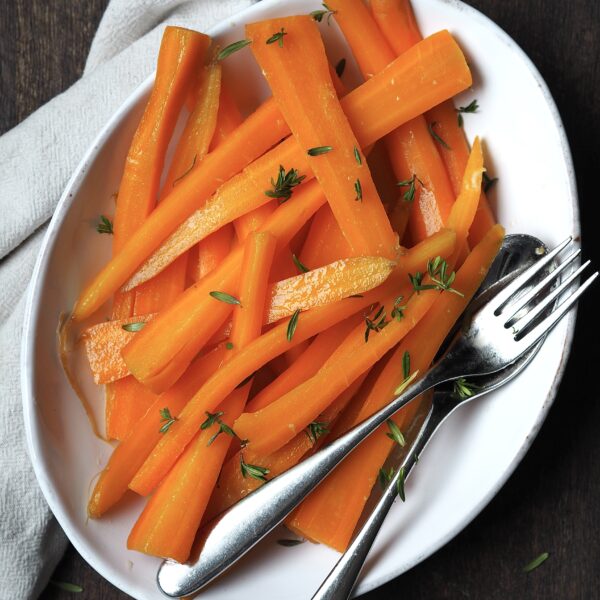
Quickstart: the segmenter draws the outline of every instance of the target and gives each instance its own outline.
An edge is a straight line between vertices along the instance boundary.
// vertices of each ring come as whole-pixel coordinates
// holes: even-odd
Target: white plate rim
[[[126,593],[135,594],[121,574],[100,558],[89,553],[75,526],[63,513],[52,483],[44,471],[38,445],[33,437],[37,426],[35,418],[34,369],[35,336],[39,317],[35,301],[44,281],[45,269],[57,238],[57,234],[71,207],[72,200],[89,164],[103,146],[116,125],[148,89],[155,76],[153,72],[130,94],[100,131],[71,176],[53,214],[41,245],[27,293],[24,317],[20,359],[20,378],[27,447],[37,480],[49,506],[63,530],[80,555],[103,576]],[[538,433],[556,396],[570,353],[575,328],[576,314],[576,309],[567,317],[568,325],[561,352],[561,361],[550,390],[533,426],[513,460],[488,491],[465,518],[458,520],[454,528],[431,544],[427,550],[397,569],[391,569],[383,576],[359,586],[360,594],[366,593],[390,581],[426,559],[456,536],[482,511],[503,486],[527,452]],[[572,230],[580,231],[580,223],[577,188],[571,151],[559,111],[546,83],[531,59],[503,29],[483,13],[459,0],[435,0],[465,12],[488,28],[503,41],[528,69],[538,85],[551,114],[559,136],[564,163],[569,176],[570,198],[573,217]],[[232,19],[243,21],[247,13],[255,13],[258,7],[266,10],[286,0],[263,0],[211,27],[206,33],[211,36],[220,34]]]

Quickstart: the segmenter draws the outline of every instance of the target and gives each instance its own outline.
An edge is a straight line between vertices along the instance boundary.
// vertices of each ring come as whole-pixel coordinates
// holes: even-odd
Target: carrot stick
[[[411,181],[414,176],[419,180],[414,187],[413,199],[409,201],[404,200],[405,193],[412,189],[409,184],[400,188],[403,194],[398,203],[396,224],[400,237],[404,234],[403,226],[408,223],[413,241],[421,240],[443,227],[455,198],[446,170],[423,116],[419,116],[387,135],[385,141],[395,175],[399,181]],[[397,55],[382,35],[369,10],[361,0],[334,0],[327,6],[336,11],[334,16],[349,44],[364,76],[369,77],[385,68]]]
[[[161,422],[161,409],[167,408],[173,417],[177,417],[191,396],[222,363],[226,350],[223,346],[194,361],[186,373],[171,389],[160,396],[137,423],[129,435],[116,447],[96,484],[88,505],[88,515],[97,519],[118,502],[127,490],[128,485],[137,470],[162,436],[159,429],[165,424]]]
[[[396,60],[385,70],[346,96],[342,101],[342,106],[362,146],[368,146],[394,128],[462,90],[471,83],[471,77],[462,52],[448,32],[442,31],[428,38]],[[240,165],[248,164],[246,157],[273,144],[272,131],[275,127],[269,122],[266,128],[263,120],[250,117],[244,124],[252,120],[252,125],[242,126],[227,142],[205,157],[202,167],[183,179],[149,217],[140,230],[133,235],[127,244],[127,248],[107,264],[82,293],[73,310],[74,320],[82,320],[97,310],[135,271],[140,265],[197,207],[199,202],[213,192],[217,184],[216,174],[222,180],[226,180],[239,170]],[[278,167],[290,146],[294,149],[295,141],[291,138],[279,145],[271,157],[271,162],[265,170],[268,174],[267,182],[277,174]],[[306,160],[306,154],[299,149],[290,154],[300,160]],[[260,183],[260,193],[267,200],[263,190],[269,189],[269,184]],[[298,166],[293,162],[286,162],[286,168]],[[274,140],[281,139],[282,126]]]
[[[437,148],[444,161],[455,196],[459,193],[469,154],[469,147],[463,128],[459,126],[456,110],[452,101],[448,100],[428,111],[426,118],[429,126],[434,127],[436,132],[449,148],[437,141]],[[401,54],[423,39],[413,12],[410,0],[373,0],[370,4],[373,15],[385,37],[396,53]],[[471,244],[477,244],[495,222],[494,216],[484,191],[482,191],[478,210],[468,238]]]
[[[473,250],[457,273],[456,279],[453,285],[464,293],[464,297],[445,293],[439,296],[428,313],[400,344],[372,387],[360,410],[349,420],[344,416],[336,422],[332,437],[337,437],[381,408],[394,396],[394,392],[404,379],[402,365],[404,353],[409,352],[411,372],[425,372],[445,338],[481,283],[500,247],[504,234],[501,226],[495,226]],[[287,523],[293,530],[311,539],[328,545],[339,551],[345,550],[364,507],[379,468],[394,445],[394,441],[387,437],[388,427],[383,427],[372,435],[335,470],[304,502],[291,516]],[[412,403],[393,417],[400,430],[405,430],[413,419],[418,403]]]
[[[394,257],[397,242],[366,163],[359,151],[359,145],[335,93],[323,44],[317,25],[308,15],[263,21],[246,26],[246,36],[253,42],[251,48],[298,144],[310,155],[310,148],[329,148],[309,162],[325,194],[344,235],[355,252],[363,255]],[[276,31],[288,31],[286,42],[280,47],[264,42]]]
[[[268,386],[253,398],[247,405],[247,412],[254,412],[267,406],[292,389],[315,374],[326,360],[355,326],[358,321],[357,317],[351,317],[343,321],[319,334],[299,358]]]
[[[187,559],[198,528],[231,442],[231,429],[222,429],[222,422],[230,427],[235,419],[243,410],[250,387],[248,383],[241,389],[235,390],[223,403],[216,417],[208,417],[206,425],[182,455],[151,498],[134,526],[128,539],[128,547],[152,555],[172,558],[181,562]],[[260,335],[269,273],[277,242],[271,234],[265,232],[250,234],[244,248],[239,304],[235,306],[231,341],[235,348],[242,348]]]
[[[178,421],[160,441],[132,481],[130,487],[142,495],[147,495],[162,479],[194,436],[207,411],[212,411],[242,381],[274,358],[292,347],[356,313],[378,300],[381,295],[398,293],[399,281],[406,279],[406,272],[422,270],[430,257],[439,255],[446,257],[454,250],[455,234],[450,231],[443,231],[408,251],[403,258],[403,270],[393,273],[381,287],[366,293],[361,298],[350,298],[305,312],[300,317],[291,340],[287,338],[288,323],[284,322],[275,326],[232,356],[226,369],[215,373],[189,402]],[[299,203],[297,197],[294,203],[287,203],[279,208],[295,206]],[[136,336],[136,342],[145,329]]]

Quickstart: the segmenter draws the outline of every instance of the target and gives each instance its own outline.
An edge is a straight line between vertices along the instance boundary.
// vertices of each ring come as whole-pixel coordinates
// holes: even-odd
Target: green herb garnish
[[[145,327],[146,323],[144,322],[131,322],[133,323],[122,324],[122,329],[129,332],[135,332],[139,331]]]
[[[400,296],[395,299],[393,308],[391,312],[391,317],[397,321],[400,321],[404,316],[404,310],[406,309],[406,305],[401,305],[402,299],[403,301],[403,296]]]
[[[296,546],[305,542],[305,540],[303,539],[280,539],[276,542],[280,545],[286,547],[291,547]]]
[[[232,350],[234,348],[234,344],[231,342],[227,342],[225,345],[226,349],[228,350]]]
[[[328,153],[333,149],[332,146],[325,145],[327,146],[323,146],[311,148],[307,150],[307,154],[310,156],[317,156]]]
[[[83,592],[83,587],[72,583],[53,580],[50,580],[50,584],[64,591],[74,593],[79,593]]]
[[[400,467],[396,486],[397,488],[397,493],[401,500],[405,503],[405,471],[404,467]]]
[[[404,447],[406,444],[405,438],[397,424],[393,420],[389,419],[386,422],[386,423],[390,431],[385,435],[389,438],[398,444],[399,446]]]
[[[365,342],[368,342],[369,336],[371,331],[379,332],[386,327],[389,323],[389,321],[386,321],[386,314],[383,306],[381,306],[373,318],[373,320],[366,316],[365,321],[366,326],[365,333]]]
[[[172,416],[168,407],[166,407],[159,410],[161,418],[161,423],[164,423],[159,430],[160,433],[166,433],[174,422],[178,419]]]
[[[227,293],[219,291],[212,291],[208,293],[210,296],[219,301],[229,304],[242,306],[240,300],[233,296]]]
[[[252,43],[250,39],[243,39],[230,44],[224,48],[217,54],[216,59],[218,62],[223,60],[232,54],[242,49],[248,45]]]
[[[405,202],[413,202],[416,190],[416,182],[418,182],[423,189],[425,187],[422,181],[414,173],[412,178],[408,180],[399,181],[396,185],[400,187],[409,187],[403,194],[403,198]]]
[[[359,150],[355,145],[354,147],[354,155],[356,162],[360,165],[362,165],[362,159]]]
[[[439,123],[435,121],[428,125],[428,128],[431,135],[435,140],[439,142],[442,146],[448,150],[451,150],[451,147],[434,131],[434,127]]]
[[[496,177],[490,178],[488,174],[484,171],[482,175],[483,183],[483,189],[486,194],[498,181],[498,177]]]
[[[453,389],[452,396],[457,399],[463,400],[472,397],[479,386],[467,381],[465,378],[459,378],[453,382]]]
[[[405,351],[403,355],[402,361],[403,373],[404,380],[408,379],[408,378],[410,374],[410,355],[408,351]]]
[[[283,47],[284,41],[284,36],[288,34],[283,27],[280,31],[274,34],[266,40],[266,44],[272,44],[276,42],[277,42],[279,47]]]
[[[277,180],[270,179],[274,190],[268,190],[264,192],[268,197],[280,199],[280,203],[283,203],[291,198],[292,194],[293,188],[297,186],[305,179],[305,175],[299,176],[297,170],[292,168],[287,173],[284,167],[280,164]]]
[[[447,272],[448,268],[447,261],[438,256],[433,259],[429,259],[427,267],[429,276],[432,282],[431,284],[423,284],[423,274],[418,271],[415,275],[409,274],[409,278],[414,289],[417,293],[421,291],[434,289],[436,290],[452,292],[459,296],[464,297],[462,293],[451,287],[457,274],[453,271],[450,273]]]
[[[297,327],[300,312],[300,309],[296,309],[292,315],[289,321],[286,334],[287,340],[291,342]]]
[[[172,184],[173,188],[177,184],[190,173],[193,169],[196,163],[197,157],[197,155],[194,155],[192,163],[190,167],[181,175],[174,180]]]
[[[105,215],[100,215],[100,223],[96,227],[96,231],[101,234],[114,234],[113,228],[113,224]]]
[[[295,265],[301,273],[305,273],[309,271],[309,270],[298,258],[295,254],[292,254],[292,261],[293,261]]]
[[[325,10],[316,10],[309,13],[314,20],[318,22],[322,22],[323,18],[327,16],[327,23],[329,26],[331,17],[338,12],[329,8],[326,3],[322,3]]]
[[[356,193],[355,201],[362,201],[363,196],[362,187],[360,180],[361,179],[357,179],[354,184],[354,188]]]
[[[537,568],[549,558],[549,552],[544,552],[534,559],[523,568],[523,571],[527,573],[532,571]]]
[[[206,416],[207,414],[207,418],[201,425],[199,429],[204,430],[210,427],[215,423],[220,422],[220,418],[224,413],[220,411],[216,413],[212,413],[205,411]]]
[[[266,476],[270,471],[266,468],[255,465],[248,464],[244,462],[243,455],[240,455],[240,466],[242,474],[244,478],[250,477],[259,480],[263,482],[267,482]]]
[[[328,426],[328,422],[324,422],[312,421],[308,426],[306,430],[307,435],[313,444],[316,444],[317,440],[323,435],[329,433]]]
[[[378,478],[379,482],[382,488],[385,489],[392,479],[394,474],[394,470],[392,466],[387,471],[383,468],[379,469]]]
[[[462,128],[464,124],[462,113],[475,113],[479,110],[479,106],[476,98],[471,103],[466,106],[462,106],[457,109],[455,109],[458,114],[457,118],[458,120],[458,126]]]

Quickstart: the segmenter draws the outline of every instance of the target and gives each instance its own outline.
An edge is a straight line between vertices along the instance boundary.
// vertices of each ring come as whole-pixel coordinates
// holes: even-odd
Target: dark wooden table
[[[471,599],[511,598],[539,600],[600,598],[600,404],[594,383],[597,356],[595,301],[590,296],[580,309],[575,344],[558,397],[542,430],[522,464],[494,500],[469,527],[436,554],[401,577],[363,597],[367,600],[400,598],[404,600]],[[468,0],[471,4],[492,18],[524,48],[545,77],[562,114],[573,152],[581,201],[584,249],[587,255],[600,265],[599,237],[591,208],[599,196],[594,184],[600,173],[600,1],[592,0]],[[0,10],[0,57],[1,73],[0,134],[17,124],[40,105],[62,91],[80,76],[89,46],[107,0],[16,0],[2,3]],[[71,547],[55,572],[54,579],[80,584],[84,589],[82,596],[89,600],[127,598],[92,570]],[[545,550],[551,554],[548,562],[528,575],[522,572],[522,566]],[[50,586],[42,595],[43,600],[69,598],[73,595]],[[517,95],[518,88],[505,91]]]

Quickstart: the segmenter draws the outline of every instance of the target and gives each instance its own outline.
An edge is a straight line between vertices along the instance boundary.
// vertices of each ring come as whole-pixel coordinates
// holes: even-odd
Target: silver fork
[[[297,505],[361,442],[401,408],[432,387],[464,377],[470,377],[494,373],[513,363],[546,335],[563,317],[598,276],[597,271],[548,314],[544,314],[554,302],[569,290],[584,269],[589,265],[588,261],[553,289],[543,300],[527,311],[532,300],[547,289],[579,254],[575,251],[539,283],[531,285],[530,281],[573,242],[570,237],[508,284],[468,319],[442,359],[408,389],[385,407],[303,462],[275,478],[244,498],[222,515],[207,536],[197,562],[184,564],[168,561],[162,564],[157,574],[157,582],[162,592],[171,597],[187,596],[195,593],[227,569],[286,518]]]

